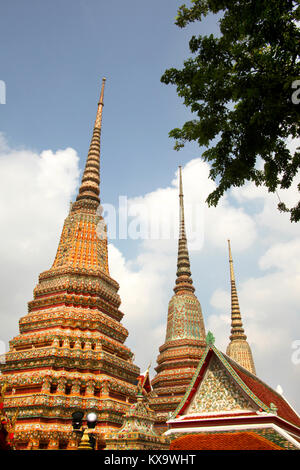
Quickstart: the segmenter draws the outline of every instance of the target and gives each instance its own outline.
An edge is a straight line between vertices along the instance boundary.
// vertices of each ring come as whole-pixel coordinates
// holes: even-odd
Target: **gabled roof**
[[[144,393],[149,394],[152,390],[152,388],[149,373],[149,366],[147,370],[138,377],[138,381],[143,392]]]
[[[198,389],[213,356],[217,357],[224,368],[235,383],[243,393],[249,398],[257,410],[272,413],[276,410],[278,416],[292,424],[300,428],[300,417],[290,406],[283,397],[259,379],[255,375],[248,371],[224,354],[221,353],[213,344],[209,344],[204,352],[187,391],[172,417],[173,419],[177,417],[182,416],[190,404]]]
[[[251,374],[246,370],[238,366],[238,364],[231,360],[226,356],[226,358],[240,378],[252,391],[263,403],[268,404],[273,403],[276,407],[278,416],[295,425],[300,427],[300,416],[296,412],[281,395],[259,379]]]

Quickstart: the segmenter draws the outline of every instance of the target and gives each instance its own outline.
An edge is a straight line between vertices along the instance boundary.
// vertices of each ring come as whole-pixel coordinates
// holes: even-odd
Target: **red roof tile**
[[[263,403],[269,407],[271,403],[274,403],[277,408],[277,414],[284,419],[289,422],[299,427],[300,427],[300,418],[283,397],[269,387],[257,378],[250,374],[246,373],[246,371],[241,369],[230,360],[230,364],[239,376],[248,387]],[[226,357],[227,361],[229,359]]]
[[[233,432],[235,433],[197,434],[192,434],[177,438],[171,442],[170,450],[282,450],[282,448],[261,436],[253,432]]]

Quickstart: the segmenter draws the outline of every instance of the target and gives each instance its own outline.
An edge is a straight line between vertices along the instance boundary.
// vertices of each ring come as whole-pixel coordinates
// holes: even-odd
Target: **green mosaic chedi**
[[[184,394],[189,383],[193,376],[206,345],[206,338],[201,306],[195,294],[191,273],[185,226],[182,181],[181,166],[179,172],[179,205],[180,213],[177,270],[174,294],[169,303],[165,342],[159,349],[160,353],[157,359],[156,375],[152,382],[154,391],[151,401],[151,407],[157,412],[157,426],[163,430],[169,413],[175,410]]]

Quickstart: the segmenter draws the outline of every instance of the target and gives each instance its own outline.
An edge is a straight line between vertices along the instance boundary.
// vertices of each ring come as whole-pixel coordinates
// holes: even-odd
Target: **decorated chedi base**
[[[149,407],[147,403],[147,399],[144,395],[140,386],[137,396],[137,402],[130,407],[125,416],[122,428],[117,432],[106,434],[105,438],[106,446],[106,450],[169,450],[170,440],[166,437],[158,435],[154,429],[155,418],[155,414]]]
[[[194,294],[195,289],[192,280],[185,228],[182,180],[181,167],[179,167],[179,181],[180,220],[176,285],[173,289],[175,293],[169,302],[166,337],[165,342],[159,349],[160,353],[157,359],[156,375],[151,383],[153,388],[150,399],[150,406],[156,413],[156,429],[161,432],[167,429],[166,422],[169,416],[178,406],[187,389],[197,367],[206,345],[204,324],[200,302]]]
[[[64,224],[56,256],[51,269],[40,274],[38,284],[34,291],[34,298],[28,305],[28,314],[19,320],[20,334],[10,341],[10,349],[1,368],[2,372],[1,381],[6,381],[5,407],[12,416],[19,408],[19,416],[15,431],[15,441],[18,449],[74,449],[77,445],[72,428],[72,413],[78,409],[87,412],[94,411],[99,418],[95,432],[96,436],[119,428],[122,424],[124,415],[136,398],[136,386],[140,370],[132,363],[133,353],[124,345],[128,332],[120,322],[123,316],[120,310],[119,285],[109,275],[106,229],[100,210],[99,188],[100,180],[100,141],[105,78],[103,80],[101,94],[91,143],[77,199],[72,205]]]

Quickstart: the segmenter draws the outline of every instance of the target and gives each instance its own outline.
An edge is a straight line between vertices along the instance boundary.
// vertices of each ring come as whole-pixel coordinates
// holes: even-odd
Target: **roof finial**
[[[210,346],[214,345],[215,341],[215,338],[211,331],[208,331],[207,335],[206,336],[206,343],[209,347]]]
[[[100,192],[99,188],[100,182],[100,141],[102,121],[102,114],[104,103],[103,99],[104,97],[104,88],[106,79],[103,77],[100,97],[95,121],[93,133],[90,145],[85,168],[82,178],[81,184],[76,201],[85,200],[90,200],[95,201],[98,205],[100,202],[99,194]]]
[[[183,197],[182,172],[182,168],[183,167],[179,166],[179,236],[178,247],[177,274],[176,284],[174,288],[175,293],[179,293],[181,291],[189,291],[194,292],[195,290],[191,276],[189,256],[187,245],[187,242],[185,230],[184,209]]]

